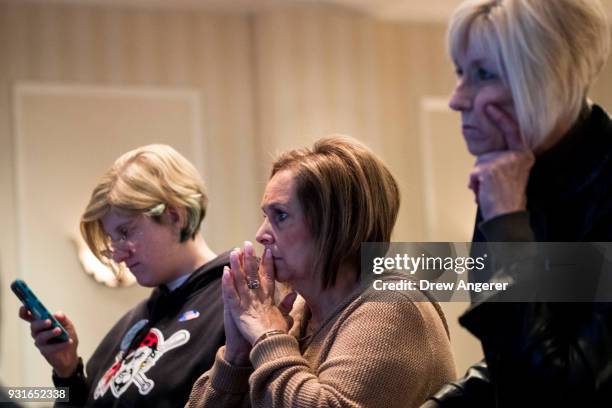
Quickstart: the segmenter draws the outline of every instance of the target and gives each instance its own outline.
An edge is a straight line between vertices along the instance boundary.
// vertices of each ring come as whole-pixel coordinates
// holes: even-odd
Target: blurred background
[[[447,108],[447,101],[455,80],[445,46],[446,19],[460,0],[336,0],[324,1],[274,0],[0,0],[0,257],[1,297],[0,378],[5,385],[50,386],[50,368],[32,344],[28,326],[17,318],[18,302],[9,289],[12,279],[23,278],[51,310],[63,310],[73,319],[80,337],[80,353],[86,361],[102,337],[123,313],[147,296],[149,290],[136,287],[108,288],[84,273],[75,248],[79,217],[99,176],[125,151],[147,143],[168,143],[195,163],[208,186],[210,203],[203,231],[210,245],[219,253],[253,238],[261,219],[259,204],[274,153],[311,144],[315,139],[331,133],[349,134],[365,142],[388,163],[401,186],[402,204],[394,241],[470,241],[476,207],[467,186],[467,175],[473,161],[464,148],[458,117]],[[449,320],[459,373],[482,355],[478,343],[458,327],[455,319],[467,305],[459,303],[443,304]],[[612,109],[612,64],[608,64],[591,96],[606,109]],[[612,16],[612,0],[604,1]]]

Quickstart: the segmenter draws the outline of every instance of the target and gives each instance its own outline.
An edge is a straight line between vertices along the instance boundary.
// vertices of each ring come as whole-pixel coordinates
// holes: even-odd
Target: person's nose
[[[451,95],[449,103],[449,107],[453,110],[462,112],[472,109],[473,101],[473,93],[468,85],[463,79],[459,79],[452,94]]]
[[[113,249],[112,252],[112,258],[114,262],[118,264],[122,262],[124,262],[129,259],[132,254],[132,252],[131,248],[127,247],[118,247],[120,248]]]
[[[274,238],[267,217],[263,221],[256,234],[256,241],[265,246],[269,246],[274,242]]]

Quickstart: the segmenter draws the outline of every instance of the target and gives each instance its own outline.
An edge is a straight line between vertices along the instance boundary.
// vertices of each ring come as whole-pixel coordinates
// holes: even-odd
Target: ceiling
[[[167,8],[178,9],[204,9],[231,12],[248,12],[268,9],[281,6],[290,6],[304,4],[321,4],[334,5],[365,13],[384,20],[431,21],[446,21],[451,12],[462,0],[0,0],[6,2],[21,3],[25,1],[49,4],[60,4],[64,3],[135,7]],[[608,11],[608,15],[612,18],[612,0],[601,0]]]

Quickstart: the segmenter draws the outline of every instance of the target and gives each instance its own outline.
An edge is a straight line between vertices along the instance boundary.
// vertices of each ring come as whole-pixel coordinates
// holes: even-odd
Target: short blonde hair
[[[399,188],[394,178],[384,163],[367,147],[354,139],[343,136],[331,136],[317,141],[311,149],[296,149],[281,154],[273,164],[270,178],[280,171],[289,170],[295,179],[297,196],[305,215],[308,226],[316,241],[315,270],[321,272],[322,288],[334,285],[340,264],[348,263],[359,269],[361,242],[389,242],[397,216],[400,202]]]
[[[544,142],[551,133],[576,121],[586,102],[588,89],[605,64],[610,49],[610,36],[606,13],[598,0],[467,0],[457,8],[451,18],[447,35],[450,54],[454,60],[470,45],[484,49],[496,61],[503,80],[509,88],[512,94],[520,128],[529,146],[533,149]]]
[[[110,242],[102,226],[101,219],[111,210],[133,215],[146,214],[158,222],[165,206],[172,206],[186,211],[186,219],[181,232],[181,242],[195,237],[200,227],[206,211],[207,199],[203,182],[197,170],[187,159],[170,146],[158,144],[152,144],[135,149],[120,156],[103,176],[93,191],[89,202],[81,218],[80,227],[83,238],[96,257],[105,263],[113,263],[104,254],[110,247]]]

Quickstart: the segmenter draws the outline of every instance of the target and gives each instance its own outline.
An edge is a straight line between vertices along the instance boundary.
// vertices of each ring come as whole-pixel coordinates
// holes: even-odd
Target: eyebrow
[[[270,202],[272,203],[262,204],[261,207],[262,210],[268,209],[277,210],[281,210],[289,206],[288,205],[287,203],[275,202]]]
[[[485,59],[486,58],[475,58],[477,59],[473,59],[473,62],[479,63],[483,63]]]
[[[470,64],[475,65],[473,64],[482,65],[486,63],[486,60],[483,58],[477,58],[479,59],[474,59],[470,60]],[[457,60],[453,60],[453,64],[456,66],[460,66],[460,65]],[[489,62],[491,62],[490,60]]]

